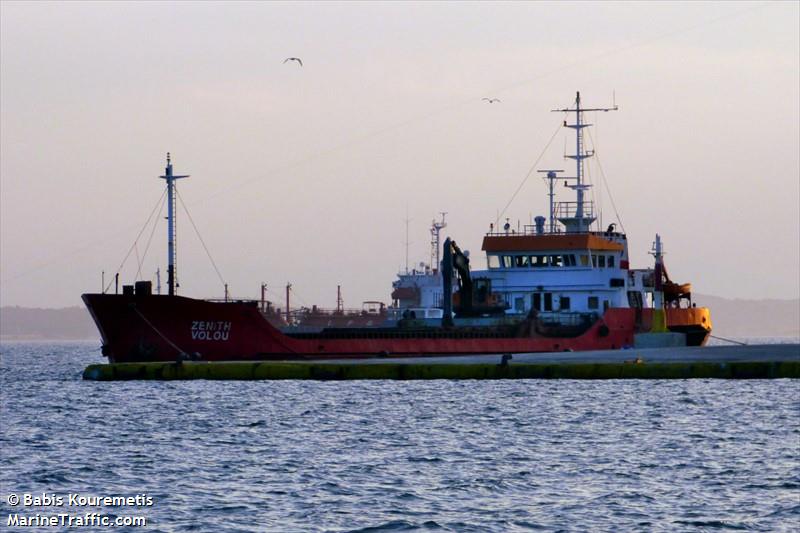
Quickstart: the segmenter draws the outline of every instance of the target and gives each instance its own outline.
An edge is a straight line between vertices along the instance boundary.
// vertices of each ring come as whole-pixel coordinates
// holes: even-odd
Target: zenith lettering
[[[228,340],[231,328],[231,321],[193,321],[192,324],[191,334],[193,340],[205,340],[226,341]]]

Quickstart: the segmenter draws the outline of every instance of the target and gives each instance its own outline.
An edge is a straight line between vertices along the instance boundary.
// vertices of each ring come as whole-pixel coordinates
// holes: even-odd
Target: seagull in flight
[[[301,67],[303,66],[302,60],[300,58],[294,57],[288,57],[290,58],[286,58],[283,62],[284,64],[288,62],[289,61],[294,61],[298,62]]]
[[[496,102],[498,103],[502,103],[500,99],[496,98],[487,98],[485,97],[481,99],[484,101],[486,101],[491,104]]]

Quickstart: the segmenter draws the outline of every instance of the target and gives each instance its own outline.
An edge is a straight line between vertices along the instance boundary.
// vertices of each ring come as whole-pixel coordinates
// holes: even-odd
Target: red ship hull
[[[84,294],[82,298],[93,317],[103,338],[103,352],[111,362],[170,361],[188,357],[208,361],[237,360],[316,359],[457,355],[468,354],[519,353],[616,349],[632,346],[637,327],[634,309],[611,308],[583,334],[573,337],[545,337],[534,333],[509,335],[494,332],[489,328],[456,328],[449,330],[434,328],[424,332],[415,331],[366,329],[331,335],[320,334],[295,338],[279,331],[264,318],[254,302],[212,302],[177,296]]]

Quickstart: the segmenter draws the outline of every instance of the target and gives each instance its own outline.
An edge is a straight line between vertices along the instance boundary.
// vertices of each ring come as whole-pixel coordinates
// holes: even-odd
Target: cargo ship
[[[575,131],[575,153],[565,156],[576,161],[575,176],[558,176],[559,171],[548,170],[550,219],[538,215],[529,226],[492,223],[482,243],[487,269],[472,270],[469,256],[450,238],[445,238],[439,259],[438,229],[436,237],[436,263],[418,274],[402,276],[394,285],[393,304],[380,323],[353,327],[281,328],[272,311],[257,300],[203,300],[176,294],[175,180],[186,176],[175,175],[168,155],[165,175],[167,202],[167,294],[153,294],[151,281],[136,281],[118,293],[89,293],[81,295],[102,336],[102,352],[112,362],[201,360],[205,361],[320,359],[441,356],[472,354],[507,354],[632,348],[654,333],[674,344],[703,346],[711,332],[710,310],[692,303],[691,285],[672,282],[666,270],[661,239],[657,234],[652,249],[653,267],[630,269],[627,236],[612,224],[599,230],[592,201],[585,197],[590,188],[584,172],[584,160],[594,155],[584,145],[585,112],[614,110],[618,108],[582,108],[579,92],[572,107],[552,110],[574,117],[574,122],[563,125]],[[562,181],[575,195],[575,200],[555,202],[554,183]]]

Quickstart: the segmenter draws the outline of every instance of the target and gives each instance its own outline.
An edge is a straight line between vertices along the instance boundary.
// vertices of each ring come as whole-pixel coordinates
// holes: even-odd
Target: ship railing
[[[339,309],[323,308],[315,306],[309,307],[304,306],[297,308],[290,308],[290,316],[302,317],[311,315],[316,316],[332,316],[330,317],[345,316],[356,317],[361,316],[386,314],[385,307],[383,312],[378,308],[349,308]],[[203,301],[218,303],[242,303],[261,306],[261,300],[252,298],[242,298],[229,296],[227,299],[223,297],[203,298]],[[270,310],[274,312],[276,308],[282,308],[274,302],[270,302]],[[285,309],[281,309],[281,314],[285,314]]]
[[[388,316],[391,320],[412,319],[441,319],[443,316],[443,309],[438,307],[406,307],[402,308],[396,307],[388,307]]]
[[[377,316],[386,312],[376,308],[350,308],[338,309],[322,308],[315,306],[309,307],[303,307],[291,310],[291,313],[300,316],[328,316],[332,317],[345,316],[355,317],[372,315]]]
[[[556,219],[565,218],[575,218],[578,214],[578,207],[579,203],[574,201],[566,201],[562,202],[557,202],[555,211]],[[583,212],[582,216],[585,218],[595,218],[594,211],[594,205],[592,201],[583,201]]]
[[[223,297],[223,298],[216,297],[212,298],[203,298],[203,301],[217,303],[226,303],[224,302],[232,303],[230,302],[253,304],[260,304],[260,300],[254,299],[250,297],[245,298],[235,297],[229,296],[227,299]]]
[[[570,326],[580,326],[594,323],[600,316],[594,312],[569,312],[555,311],[553,312],[538,312],[537,319],[540,324],[547,325]]]
[[[609,238],[607,237],[626,239],[626,234],[615,231],[610,232],[604,231],[573,231],[575,232],[566,231],[562,228],[557,228],[551,233],[547,227],[544,233],[537,233],[534,226],[525,225],[523,231],[510,230],[508,231],[494,231],[486,232],[485,236],[493,237],[516,236],[555,235],[571,235],[586,234]]]

